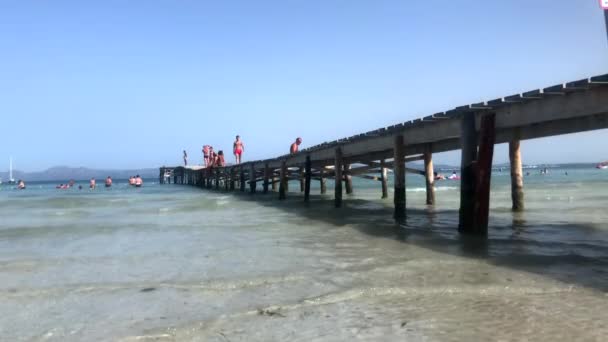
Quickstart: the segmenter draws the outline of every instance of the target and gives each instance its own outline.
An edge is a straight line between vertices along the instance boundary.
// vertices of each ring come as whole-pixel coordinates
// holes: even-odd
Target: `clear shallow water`
[[[601,340],[608,334],[608,171],[582,170],[555,170],[548,176],[533,174],[525,179],[527,212],[515,215],[510,212],[510,190],[507,172],[493,174],[491,225],[488,240],[462,237],[457,234],[458,182],[438,182],[436,207],[425,207],[422,177],[408,177],[408,221],[396,225],[391,219],[391,200],[381,201],[379,183],[355,182],[355,196],[345,196],[345,208],[333,210],[332,196],[313,196],[313,202],[306,207],[294,181],[287,202],[278,202],[276,194],[264,195],[232,194],[172,185],[160,186],[147,181],[145,187],[137,190],[117,183],[112,189],[56,191],[54,184],[32,183],[23,192],[0,185],[0,340],[103,341],[276,341],[410,340],[414,341],[487,340]]]

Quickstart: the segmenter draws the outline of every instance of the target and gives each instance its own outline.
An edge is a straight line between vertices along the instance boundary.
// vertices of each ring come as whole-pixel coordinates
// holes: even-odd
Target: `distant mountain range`
[[[92,169],[82,167],[76,168],[61,166],[53,167],[41,172],[25,172],[17,170],[13,170],[13,177],[17,180],[22,179],[28,181],[67,181],[71,179],[76,180],[89,180],[90,178],[103,179],[109,176],[115,179],[127,179],[131,176],[139,175],[144,178],[157,178],[159,175],[159,169],[155,169],[148,168],[144,169],[126,170]],[[10,179],[8,172],[0,172],[0,177],[4,183]]]

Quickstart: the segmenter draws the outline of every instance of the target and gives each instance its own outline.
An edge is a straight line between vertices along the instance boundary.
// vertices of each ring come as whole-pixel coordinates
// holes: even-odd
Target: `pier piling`
[[[270,171],[269,164],[267,163],[265,163],[264,170],[264,176],[263,189],[263,193],[267,194],[269,189],[270,175]]]
[[[509,149],[511,184],[512,210],[517,212],[524,210],[524,203],[523,180],[523,172],[521,155],[520,146],[520,139],[514,139],[509,144]]]
[[[397,135],[394,140],[394,147],[393,151],[394,155],[394,175],[395,179],[394,184],[394,219],[402,219],[406,217],[406,182],[405,154],[404,137],[401,135]]]
[[[380,171],[381,175],[381,179],[382,197],[380,198],[384,199],[388,198],[388,168],[386,167],[386,163],[384,159],[382,159],[381,162],[381,167]]]
[[[249,181],[250,187],[250,191],[252,194],[256,192],[257,182],[256,175],[255,164],[253,163],[250,164]]]
[[[312,172],[311,159],[309,155],[307,155],[305,165],[305,181],[304,198],[305,202],[309,202],[310,200],[310,193]]]
[[[339,147],[335,149],[335,170],[334,168],[335,176],[335,207],[339,209],[342,205],[342,184],[343,176],[342,172],[343,166],[342,150]]]
[[[465,233],[473,231],[474,211],[474,203],[476,187],[475,166],[477,155],[477,137],[475,125],[475,113],[470,112],[464,115],[461,120],[461,188],[460,199],[459,222],[459,231]]]
[[[349,164],[345,164],[344,167],[344,172],[345,186],[346,194],[350,194],[349,195],[353,193],[352,177],[351,170],[351,165]]]
[[[478,235],[486,235],[488,228],[491,176],[493,155],[495,140],[495,114],[488,114],[481,117],[480,140],[478,156],[476,165],[477,169],[476,175],[477,179],[476,193],[474,206],[475,210],[475,215],[474,226],[471,232]]]
[[[434,205],[435,201],[435,195],[434,182],[435,180],[433,163],[432,158],[432,148],[430,144],[425,147],[424,158],[425,173],[426,185],[426,205]]]
[[[288,169],[285,161],[284,160],[281,164],[280,176],[279,195],[279,199],[281,200],[285,200],[286,198],[288,179]]]

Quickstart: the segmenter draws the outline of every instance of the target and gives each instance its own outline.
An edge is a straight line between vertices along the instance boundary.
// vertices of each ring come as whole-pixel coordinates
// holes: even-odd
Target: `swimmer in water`
[[[143,185],[143,181],[141,177],[138,174],[135,178],[135,187],[141,187]]]
[[[90,183],[90,190],[94,190],[96,187],[96,182],[95,178],[91,178]]]
[[[110,176],[108,176],[105,181],[105,187],[108,188],[112,186],[112,180]]]
[[[25,182],[23,180],[19,180],[18,183],[17,187],[19,190],[23,190],[26,189]]]

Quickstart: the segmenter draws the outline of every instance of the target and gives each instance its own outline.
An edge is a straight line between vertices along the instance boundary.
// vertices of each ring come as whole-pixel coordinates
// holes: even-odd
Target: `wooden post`
[[[426,205],[434,205],[435,201],[435,194],[434,183],[435,179],[433,163],[432,158],[432,148],[430,144],[425,147],[424,158],[425,169],[426,187]]]
[[[343,173],[342,175],[343,164],[342,151],[339,146],[335,151],[335,207],[339,209],[342,205],[342,189]]]
[[[461,120],[461,190],[460,199],[459,222],[459,232],[470,232],[474,230],[474,203],[476,188],[475,166],[477,157],[477,137],[475,123],[475,113],[466,113]]]
[[[255,165],[256,164],[252,163],[250,164],[249,181],[250,187],[250,191],[252,194],[256,192],[257,183]]]
[[[487,235],[489,214],[490,196],[491,177],[492,167],[493,153],[495,141],[495,114],[488,114],[481,117],[480,136],[480,140],[477,164],[477,182],[475,204],[475,214],[474,229],[472,233],[480,235]]]
[[[241,192],[245,192],[246,188],[246,184],[245,173],[243,166],[241,166],[240,169],[240,190]]]
[[[326,180],[325,175],[325,166],[322,166],[320,169],[320,193],[322,194],[326,194],[327,190]]]
[[[522,163],[520,147],[520,140],[516,139],[509,143],[509,152],[511,176],[511,186],[512,208],[513,211],[523,211],[524,209],[523,175]]]
[[[299,170],[300,180],[300,191],[303,192],[305,191],[305,174],[303,166],[302,168],[301,166]]]
[[[353,192],[352,180],[351,169],[351,165],[347,163],[348,164],[344,164],[344,172],[345,184],[346,194],[352,194]]]
[[[395,219],[402,219],[406,217],[406,185],[405,154],[404,137],[401,135],[395,137],[394,144],[394,175],[395,179],[394,183],[394,215]]]
[[[287,180],[288,175],[288,171],[286,163],[286,161],[282,161],[280,175],[279,197],[280,200],[285,200],[286,198],[287,187],[288,179]]]
[[[305,202],[309,202],[310,198],[311,179],[312,175],[311,159],[310,155],[306,155],[305,172],[305,181],[304,198]]]
[[[380,198],[384,199],[388,198],[388,168],[387,170],[385,163],[385,159],[381,160],[381,177],[382,197]]]
[[[263,189],[263,193],[268,193],[269,188],[270,172],[269,164],[267,163],[266,162],[264,169],[264,178]]]

